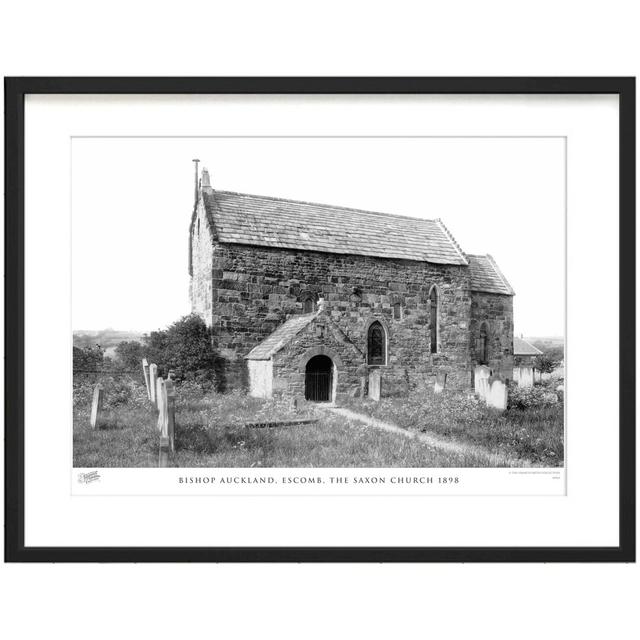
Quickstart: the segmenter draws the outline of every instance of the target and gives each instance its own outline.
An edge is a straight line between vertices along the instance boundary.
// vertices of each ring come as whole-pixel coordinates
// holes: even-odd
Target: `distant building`
[[[521,387],[532,387],[536,378],[537,373],[535,366],[535,360],[537,356],[542,355],[543,352],[525,340],[514,335],[513,342],[513,350],[514,360],[513,379]]]
[[[190,295],[192,308],[212,329],[214,345],[221,357],[225,388],[244,388],[261,398],[281,394],[318,401],[333,401],[340,394],[360,394],[369,378],[382,395],[403,394],[423,383],[433,384],[437,376],[449,386],[472,389],[474,367],[482,363],[504,377],[511,378],[513,367],[513,290],[490,255],[466,255],[440,219],[429,220],[277,198],[213,190],[207,170],[202,170],[190,227],[189,250]]]

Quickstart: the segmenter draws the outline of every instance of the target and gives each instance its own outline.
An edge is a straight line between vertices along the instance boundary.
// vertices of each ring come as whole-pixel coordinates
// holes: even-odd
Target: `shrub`
[[[73,368],[74,372],[97,371],[103,369],[104,359],[104,350],[98,345],[80,348],[75,346],[73,348]]]
[[[118,344],[115,349],[116,359],[114,363],[115,367],[128,371],[132,371],[141,370],[141,364],[142,360],[145,356],[145,349],[144,345],[137,341],[123,341]]]
[[[508,404],[508,408],[512,409],[525,410],[531,408],[547,406],[558,402],[558,397],[552,387],[546,384],[544,385],[536,385],[532,387],[512,387],[509,392]]]
[[[173,371],[176,382],[180,383],[184,381],[193,382],[205,389],[212,388],[223,390],[223,382],[219,373],[222,362],[213,349],[211,331],[197,314],[191,314],[180,319],[165,330],[152,332],[149,336],[145,336],[141,351],[150,362],[155,362],[159,368],[159,375],[166,376],[169,371]]]
[[[148,406],[148,400],[145,385],[131,376],[113,375],[102,375],[96,379],[87,379],[83,376],[75,376],[73,387],[73,399],[74,407],[89,405],[92,401],[94,390],[97,383],[101,384],[104,390],[103,405],[104,409],[113,409],[125,405]]]

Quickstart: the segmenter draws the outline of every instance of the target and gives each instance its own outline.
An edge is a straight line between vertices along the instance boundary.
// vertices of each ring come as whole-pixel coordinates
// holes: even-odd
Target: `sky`
[[[213,188],[324,203],[424,218],[441,218],[466,253],[491,254],[516,292],[514,300],[515,333],[527,336],[564,336],[565,280],[565,161],[564,138],[343,138],[334,137],[90,138],[72,139],[72,297],[74,330],[96,330],[108,328],[146,332],[165,327],[190,311],[188,292],[188,229],[194,196],[194,157],[209,171]]]

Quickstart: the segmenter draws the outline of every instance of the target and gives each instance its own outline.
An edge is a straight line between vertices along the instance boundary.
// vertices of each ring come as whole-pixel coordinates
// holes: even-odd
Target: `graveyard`
[[[554,467],[563,465],[563,400],[543,385],[511,392],[510,404],[503,410],[491,406],[491,391],[488,383],[488,400],[482,394],[430,386],[413,390],[407,397],[347,398],[339,404],[350,411],[349,417],[336,413],[330,403],[293,403],[287,399],[256,399],[238,390],[222,394],[203,389],[194,384],[176,384],[157,376],[157,368],[145,362],[138,376],[113,379],[103,377],[99,383],[74,385],[74,467],[208,467],[212,468],[287,467],[440,467],[525,466]],[[368,418],[394,426],[396,433],[377,428],[366,422]],[[424,435],[439,439],[441,446],[420,439]]]

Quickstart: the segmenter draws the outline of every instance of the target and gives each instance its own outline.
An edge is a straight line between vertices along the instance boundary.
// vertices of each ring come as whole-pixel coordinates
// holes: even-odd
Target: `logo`
[[[100,476],[97,470],[92,472],[80,473],[78,476],[78,482],[87,484],[99,480]]]

